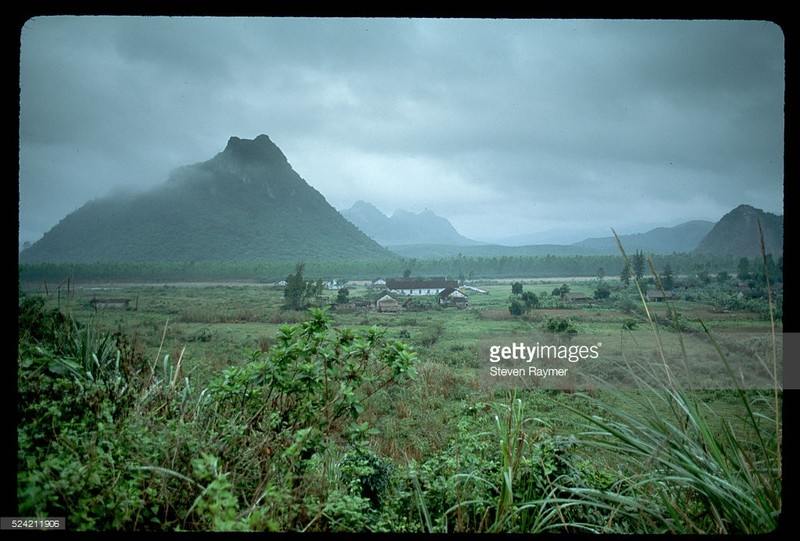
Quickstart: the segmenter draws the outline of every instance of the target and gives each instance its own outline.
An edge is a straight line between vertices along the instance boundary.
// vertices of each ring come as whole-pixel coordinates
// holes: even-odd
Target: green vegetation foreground
[[[682,392],[665,386],[590,396],[541,390],[461,397],[459,414],[448,420],[436,417],[436,408],[445,397],[444,379],[457,377],[420,361],[412,347],[386,337],[382,327],[337,328],[326,310],[313,309],[302,322],[280,326],[270,347],[246,352],[247,363],[222,369],[200,390],[181,371],[182,356],[150,362],[123,332],[106,333],[47,307],[43,297],[20,294],[19,311],[18,516],[65,516],[70,530],[176,531],[237,530],[366,532],[763,533],[775,529],[781,510],[781,393],[759,391]],[[424,416],[448,426],[439,445],[415,450],[418,434],[386,429],[394,418],[415,416],[409,410],[419,410],[417,433],[425,431]],[[706,405],[720,393],[742,416],[735,424]],[[542,413],[557,410],[564,424],[573,423],[569,435],[555,428]]]

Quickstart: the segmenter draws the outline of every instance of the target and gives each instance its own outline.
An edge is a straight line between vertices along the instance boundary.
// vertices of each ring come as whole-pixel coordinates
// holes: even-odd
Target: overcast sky
[[[145,189],[165,182],[172,168],[212,159],[232,136],[251,139],[263,133],[281,148],[295,170],[339,210],[361,199],[372,203],[389,216],[397,208],[415,212],[429,209],[449,219],[464,236],[481,240],[533,233],[540,244],[574,242],[589,236],[639,232],[696,219],[715,220],[743,202],[777,214],[783,214],[784,88],[784,34],[771,21],[464,19],[47,16],[32,18],[21,28],[20,107],[19,240],[33,242],[87,201],[122,190]]]

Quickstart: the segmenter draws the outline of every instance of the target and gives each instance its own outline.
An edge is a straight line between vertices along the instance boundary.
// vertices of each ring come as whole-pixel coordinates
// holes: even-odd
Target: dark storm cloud
[[[23,29],[21,57],[20,178],[20,239],[33,241],[72,210],[118,186],[144,189],[164,182],[171,168],[212,158],[232,135],[250,138],[265,132],[275,141],[298,172],[339,209],[365,198],[386,212],[429,208],[447,217],[467,236],[485,238],[562,229],[566,233],[629,231],[695,219],[715,219],[742,202],[782,214],[783,158],[784,43],[780,28],[768,21],[673,21],[107,17],[43,17],[30,20]]]

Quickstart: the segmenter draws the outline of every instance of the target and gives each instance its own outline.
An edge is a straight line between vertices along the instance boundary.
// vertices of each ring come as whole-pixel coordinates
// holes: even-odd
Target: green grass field
[[[266,348],[282,324],[302,321],[305,313],[281,310],[283,290],[259,284],[216,285],[212,284],[134,285],[76,285],[65,291],[49,292],[49,305],[60,309],[107,332],[123,331],[132,337],[149,356],[168,354],[174,359],[184,350],[183,367],[201,385],[206,384],[215,369],[242,362],[248,350]],[[351,304],[330,306],[336,297],[336,291],[328,291],[316,304],[329,307],[335,326],[358,328],[375,325],[385,328],[389,336],[409,342],[420,354],[421,360],[451,367],[476,366],[479,339],[490,340],[493,335],[517,337],[521,340],[541,332],[543,322],[550,318],[570,319],[580,335],[612,338],[614,342],[607,342],[605,352],[614,347],[616,356],[622,355],[623,343],[633,346],[636,337],[648,346],[653,345],[652,330],[636,299],[637,293],[632,286],[615,292],[613,299],[575,304],[560,302],[550,294],[555,285],[552,281],[521,280],[525,291],[533,291],[541,300],[542,306],[520,317],[513,317],[508,311],[511,284],[488,285],[478,284],[488,294],[470,293],[468,309],[439,308],[434,298],[422,299],[431,307],[410,309],[397,313],[380,313],[371,308],[356,308]],[[759,314],[745,311],[718,310],[705,302],[678,300],[670,305],[679,316],[684,334],[679,336],[672,327],[666,303],[648,303],[651,316],[668,323],[659,326],[666,349],[679,348],[678,337],[684,341],[690,355],[700,327],[699,321],[720,336],[770,333],[770,321]],[[92,300],[125,299],[129,301],[128,308],[93,308]],[[350,300],[373,297],[377,294],[361,283],[350,288]],[[592,295],[596,280],[570,282],[571,291]],[[624,321],[635,320],[635,329],[625,334],[621,332]],[[635,310],[625,310],[620,306],[633,306]],[[707,346],[699,354],[708,355]]]
[[[625,287],[609,278],[610,298],[593,300],[598,280],[569,281],[569,289],[591,297],[586,303],[568,303],[551,294],[561,281],[521,279],[525,291],[537,294],[539,306],[520,316],[510,315],[511,281],[475,282],[486,294],[469,292],[469,308],[439,308],[434,298],[395,314],[352,305],[356,298],[372,299],[376,294],[361,283],[350,284],[349,305],[332,305],[337,293],[329,290],[315,302],[329,314],[328,336],[343,328],[362,333],[377,325],[387,340],[407,343],[416,354],[415,378],[381,387],[363,380],[369,398],[353,416],[354,427],[334,433],[329,422],[321,435],[327,443],[313,453],[294,455],[295,445],[233,421],[242,412],[255,407],[254,420],[269,406],[235,380],[281,347],[281,329],[309,320],[309,312],[282,310],[283,291],[263,284],[72,284],[46,290],[39,284],[22,288],[27,294],[46,295],[46,305],[104,333],[124,333],[145,363],[162,371],[161,406],[146,405],[142,398],[155,378],[135,390],[141,415],[118,426],[118,435],[149,433],[161,450],[141,451],[131,443],[115,442],[102,450],[114,466],[83,456],[73,462],[66,454],[50,459],[97,471],[119,502],[104,512],[96,513],[76,494],[60,497],[44,494],[58,483],[20,457],[27,485],[18,487],[32,511],[54,512],[73,504],[97,528],[347,531],[477,532],[726,533],[763,532],[773,528],[780,510],[780,396],[771,384],[771,322],[766,302],[743,309],[720,307],[725,294],[708,288],[686,291],[674,303],[642,303],[634,286]],[[575,363],[585,376],[617,378],[616,383],[549,389],[523,385],[499,385],[488,374],[485,343],[543,337],[548,320],[568,321],[578,343],[602,343],[602,353],[593,365]],[[226,403],[207,405],[208,389],[227,389],[224,396],[240,397],[242,409],[222,410]],[[662,376],[663,359],[669,359],[671,374],[687,376],[673,387]],[[127,299],[127,308],[95,308],[91,301]],[[125,461],[146,472],[122,485]],[[759,372],[759,389],[738,394],[737,385],[756,386],[748,371]],[[111,415],[103,427],[123,422]]]

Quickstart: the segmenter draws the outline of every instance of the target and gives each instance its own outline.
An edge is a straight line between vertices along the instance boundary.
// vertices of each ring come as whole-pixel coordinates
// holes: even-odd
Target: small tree
[[[512,299],[509,308],[509,312],[514,316],[521,316],[525,311],[524,304],[517,299]]]
[[[608,299],[611,292],[609,286],[602,281],[595,290],[594,293],[594,298],[599,300]]]
[[[524,309],[526,313],[530,313],[530,311],[539,306],[539,299],[534,292],[529,291],[521,294],[521,300],[524,305]]]
[[[674,274],[672,269],[670,265],[666,264],[661,277],[661,282],[665,290],[672,290],[674,286]]]
[[[644,273],[645,260],[644,255],[641,251],[637,250],[633,257],[632,268],[634,275],[637,279],[641,279],[643,277]]]
[[[337,297],[337,304],[347,304],[347,303],[349,299],[349,289],[347,288],[342,288],[338,290]]]
[[[308,281],[306,285],[306,300],[314,299],[315,298],[321,296],[324,289],[324,283],[321,278],[314,282]]]
[[[555,288],[552,292],[552,296],[556,296],[559,297],[564,295],[564,294],[569,292],[570,290],[569,286],[565,283],[559,287]]]
[[[284,291],[284,308],[294,310],[303,310],[309,306],[309,301],[321,295],[324,288],[324,284],[321,278],[315,281],[306,281],[303,276],[305,265],[303,261],[296,262],[295,274],[287,276]]]
[[[520,282],[513,282],[512,285],[512,294],[515,295],[521,295],[523,292],[523,284]]]
[[[749,261],[747,257],[742,257],[739,261],[737,267],[737,278],[741,280],[746,280],[751,277],[750,272],[750,265]]]
[[[629,265],[626,263],[623,267],[623,268],[620,274],[620,279],[626,286],[630,284],[631,274]]]
[[[307,296],[307,284],[304,279],[303,274],[305,263],[301,261],[296,263],[295,269],[295,273],[286,277],[286,285],[284,289],[285,308],[289,309],[298,310],[304,309]]]

